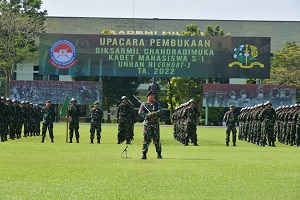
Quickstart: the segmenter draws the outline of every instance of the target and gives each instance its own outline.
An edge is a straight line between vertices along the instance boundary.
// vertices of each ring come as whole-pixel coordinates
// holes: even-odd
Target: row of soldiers
[[[41,108],[36,104],[29,103],[28,101],[24,101],[20,102],[14,99],[6,98],[2,96],[0,103],[0,126],[1,142],[4,142],[8,140],[7,135],[12,140],[21,138],[22,128],[24,126],[24,133],[23,137],[40,135],[40,122],[42,121]]]
[[[270,146],[275,146],[276,138],[279,143],[288,145],[293,146],[293,145],[300,146],[300,115],[299,104],[292,105],[288,106],[281,106],[276,109],[272,108],[272,102],[267,102],[264,104],[260,104],[253,107],[246,107],[241,109],[241,113],[238,117],[239,125],[239,133],[238,137],[240,141],[241,140],[247,141],[264,147],[267,143]]]
[[[200,116],[195,102],[192,98],[191,100],[187,102],[182,104],[174,110],[174,112],[172,116],[172,118],[174,121],[174,130],[173,135],[174,133],[174,139],[175,139],[180,142],[186,146],[188,146],[189,142],[193,143],[194,146],[198,146],[197,139],[196,127],[197,123],[197,118]]]

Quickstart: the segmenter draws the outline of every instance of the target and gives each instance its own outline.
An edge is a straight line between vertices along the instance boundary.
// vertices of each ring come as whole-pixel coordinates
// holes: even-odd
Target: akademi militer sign
[[[94,76],[129,76],[160,77],[189,77],[212,78],[269,78],[270,74],[270,37],[190,37],[176,36],[132,35],[96,35],[74,34],[40,34],[40,73],[47,75],[71,75]]]

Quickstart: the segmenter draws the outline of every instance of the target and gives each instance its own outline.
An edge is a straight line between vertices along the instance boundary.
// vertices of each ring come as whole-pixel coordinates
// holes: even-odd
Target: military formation
[[[300,146],[300,115],[299,104],[292,105],[286,106],[280,106],[276,109],[272,108],[272,104],[269,100],[266,103],[257,105],[252,107],[245,107],[241,109],[241,113],[238,117],[239,125],[239,132],[238,139],[244,141],[259,145],[263,147],[267,145],[275,147],[275,142],[277,141],[283,144],[293,146],[293,145]]]
[[[194,146],[198,146],[197,139],[197,118],[200,116],[195,102],[192,98],[191,100],[178,106],[174,111],[172,118],[174,122],[174,127],[173,131],[174,139],[175,139],[180,142],[186,146],[191,142]]]
[[[20,102],[15,99],[6,98],[2,96],[0,103],[0,126],[1,142],[9,141],[8,139],[14,140],[22,137],[34,136],[39,136],[41,132],[40,127],[40,122],[42,121],[42,117],[41,108],[36,104],[29,103],[28,101],[24,101]],[[22,135],[22,128],[23,130],[23,136]]]

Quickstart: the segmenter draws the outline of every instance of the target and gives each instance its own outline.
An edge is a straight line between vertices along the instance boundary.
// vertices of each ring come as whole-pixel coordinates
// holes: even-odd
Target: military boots
[[[157,158],[159,159],[163,159],[161,155],[161,151],[158,151],[157,154]]]
[[[143,155],[141,159],[147,159],[147,155],[146,157],[147,152],[143,151]]]

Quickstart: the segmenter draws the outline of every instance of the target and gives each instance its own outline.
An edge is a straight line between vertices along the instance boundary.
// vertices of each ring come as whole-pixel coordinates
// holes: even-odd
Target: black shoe
[[[72,138],[70,138],[69,141],[69,143],[72,143]]]
[[[122,143],[121,140],[118,140],[117,144],[121,144]]]
[[[143,155],[141,159],[147,159],[147,158],[146,154],[148,153],[144,152],[143,151]]]
[[[93,139],[91,139],[90,142],[90,144],[93,144]]]
[[[44,138],[42,138],[41,143],[44,143]]]
[[[158,154],[157,157],[159,159],[163,159],[161,155],[161,152],[160,151],[156,153]]]
[[[236,146],[236,143],[233,143],[233,146]]]
[[[52,137],[51,139],[51,143],[54,143],[54,139]]]
[[[192,144],[195,146],[200,146],[196,143]]]
[[[76,138],[76,143],[79,143],[79,138]]]
[[[226,142],[226,146],[229,146],[229,142]]]
[[[100,139],[97,139],[97,144],[100,144]]]

